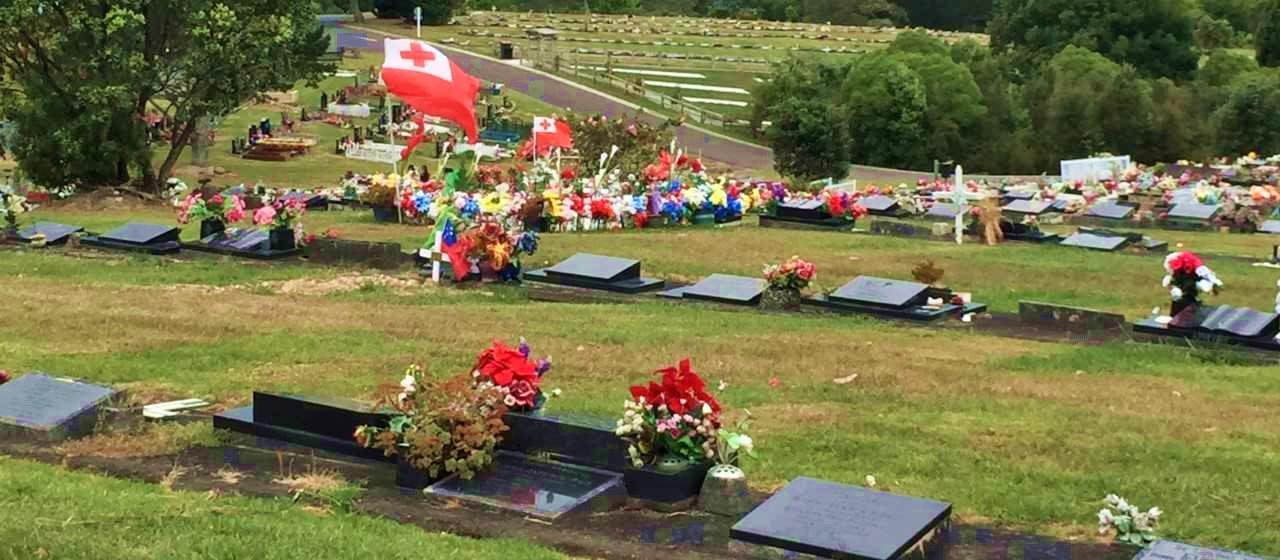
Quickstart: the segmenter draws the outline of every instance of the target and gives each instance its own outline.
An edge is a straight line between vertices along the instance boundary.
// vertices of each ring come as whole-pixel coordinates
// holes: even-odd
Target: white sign
[[[1060,162],[1062,181],[1067,182],[1083,181],[1088,182],[1096,182],[1115,178],[1131,166],[1131,156],[1119,156],[1117,157],[1107,157],[1070,160],[1064,160]]]
[[[392,144],[369,142],[358,144],[348,148],[345,153],[346,157],[360,160],[394,164],[400,161],[403,147]]]
[[[331,103],[327,108],[328,113],[344,116],[366,118],[370,117],[370,108],[368,104],[350,105],[344,105],[335,103]]]
[[[463,143],[458,143],[453,148],[453,153],[457,154],[461,154],[469,152],[473,152],[477,154],[477,158],[487,158],[494,159],[502,157],[500,147],[496,145],[489,145],[482,143],[473,144]]]

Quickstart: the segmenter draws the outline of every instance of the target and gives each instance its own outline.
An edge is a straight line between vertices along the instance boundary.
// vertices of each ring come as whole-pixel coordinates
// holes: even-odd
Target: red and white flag
[[[424,42],[410,39],[385,39],[385,56],[380,79],[386,85],[388,92],[399,97],[412,107],[421,113],[450,121],[461,127],[473,143],[478,140],[478,134],[475,107],[476,96],[480,88],[480,81],[467,74],[449,59],[438,49]]]
[[[543,117],[534,117],[533,130],[534,140],[539,149],[546,147],[554,147],[564,149],[569,149],[573,148],[572,131],[569,124],[563,120]]]

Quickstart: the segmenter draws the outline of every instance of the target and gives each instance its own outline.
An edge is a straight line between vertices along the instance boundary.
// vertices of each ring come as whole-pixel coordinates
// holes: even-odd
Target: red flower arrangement
[[[10,381],[11,378],[7,371],[0,370],[0,386]]]
[[[692,370],[690,360],[685,358],[676,366],[657,370],[662,377],[660,383],[654,382],[630,387],[632,398],[624,403],[625,409],[623,417],[617,421],[616,434],[628,442],[628,455],[634,466],[639,468],[661,456],[677,457],[693,462],[699,462],[714,459],[717,449],[717,439],[721,424],[721,405],[706,389],[705,383],[699,375]]]
[[[511,408],[521,410],[533,410],[539,407],[544,400],[540,386],[541,377],[550,370],[551,364],[549,359],[543,359],[535,362],[530,359],[531,349],[523,337],[517,348],[512,348],[496,340],[491,347],[481,352],[473,369],[473,376],[478,384],[492,384],[505,394],[504,404]]]

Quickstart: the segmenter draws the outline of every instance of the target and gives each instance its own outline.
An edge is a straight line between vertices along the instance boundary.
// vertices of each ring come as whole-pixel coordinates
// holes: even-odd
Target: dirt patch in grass
[[[418,279],[402,276],[392,276],[377,274],[346,274],[328,279],[302,278],[278,282],[260,284],[255,287],[286,295],[321,296],[352,292],[372,288],[386,288],[396,295],[410,295],[425,290],[433,290],[437,288]]]
[[[137,194],[124,190],[108,187],[103,187],[92,191],[81,193],[66,199],[50,201],[46,206],[50,208],[69,211],[129,211],[149,209],[168,208],[169,202],[165,200],[147,200]]]
[[[163,456],[176,454],[194,446],[216,444],[219,438],[208,421],[192,423],[147,424],[139,429],[102,432],[89,437],[64,443],[57,450],[68,456],[95,456],[111,458],[130,458]]]

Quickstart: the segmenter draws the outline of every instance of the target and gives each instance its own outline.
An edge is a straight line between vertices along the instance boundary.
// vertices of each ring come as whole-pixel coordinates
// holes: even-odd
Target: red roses
[[[1178,253],[1170,262],[1169,265],[1172,273],[1177,274],[1184,274],[1195,275],[1197,270],[1203,265],[1203,261],[1199,257],[1188,251]]]

